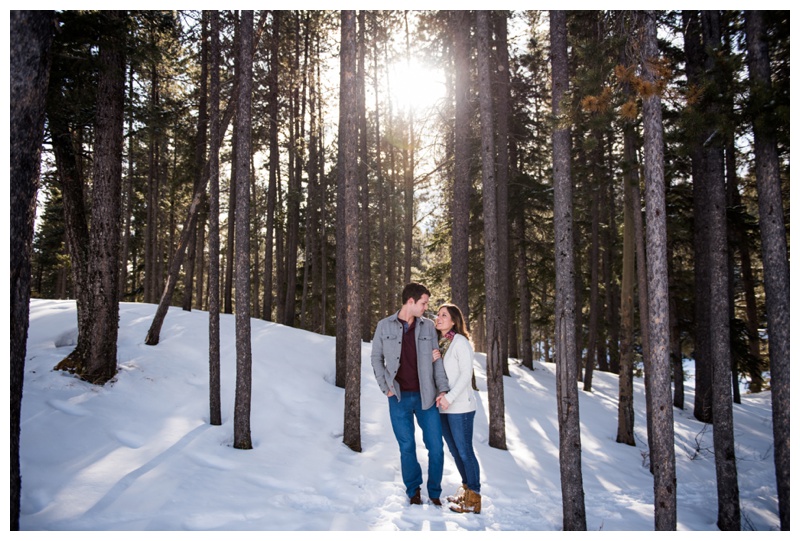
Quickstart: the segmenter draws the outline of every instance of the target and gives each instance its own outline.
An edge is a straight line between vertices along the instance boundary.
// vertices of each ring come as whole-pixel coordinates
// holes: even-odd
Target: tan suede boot
[[[481,510],[481,495],[467,488],[464,493],[464,499],[459,503],[450,506],[450,509],[455,512],[462,513],[472,513],[479,514]]]
[[[467,489],[467,484],[462,484],[457,491],[455,495],[447,497],[447,501],[451,503],[460,503],[463,501],[465,492]]]

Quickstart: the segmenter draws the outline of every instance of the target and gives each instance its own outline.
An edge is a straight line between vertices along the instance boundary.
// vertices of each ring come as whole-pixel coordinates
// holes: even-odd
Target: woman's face
[[[448,332],[454,327],[454,323],[452,318],[449,312],[446,307],[441,307],[437,314],[436,323],[436,329],[440,331],[442,334],[446,334]]]

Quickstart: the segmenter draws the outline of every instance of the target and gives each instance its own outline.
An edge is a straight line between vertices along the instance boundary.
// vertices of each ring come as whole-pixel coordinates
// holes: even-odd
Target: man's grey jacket
[[[400,401],[401,392],[395,377],[399,368],[404,326],[398,317],[399,312],[379,321],[373,338],[371,360],[372,366],[380,389],[386,395],[390,388]],[[433,349],[438,349],[438,339],[433,320],[423,317],[418,317],[414,328],[417,354],[417,367],[420,385],[421,400],[423,409],[428,409],[434,405],[437,394],[450,391],[442,360],[433,361]]]

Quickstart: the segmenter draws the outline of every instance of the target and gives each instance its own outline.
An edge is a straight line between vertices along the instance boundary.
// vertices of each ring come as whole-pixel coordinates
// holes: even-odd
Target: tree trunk
[[[789,386],[790,382],[790,332],[789,259],[781,194],[779,160],[774,129],[777,124],[771,119],[774,105],[771,86],[767,36],[764,27],[762,11],[747,11],[746,18],[748,60],[751,88],[751,106],[755,145],[756,173],[767,309],[775,455],[781,529],[788,531],[790,527],[790,418]]]
[[[207,114],[207,75],[208,71],[207,22],[207,15],[204,11],[202,16],[201,29],[201,53],[200,64],[201,68],[199,104],[194,168],[195,172],[194,191],[197,191],[202,182],[202,166],[205,162],[205,153],[208,121]],[[202,243],[198,243],[199,230],[204,228],[204,222],[200,221],[194,224],[189,240],[188,255],[184,278],[184,289],[183,310],[190,311],[192,307],[195,266],[199,254],[202,266],[202,257],[203,247]]]
[[[120,299],[123,300],[129,295],[126,294],[127,282],[127,271],[128,261],[130,254],[130,239],[131,223],[133,211],[134,153],[134,139],[133,120],[134,114],[131,106],[128,118],[128,172],[126,180],[125,193],[125,199],[123,205],[123,215],[124,223],[122,235],[122,240],[119,289],[120,293]],[[128,86],[129,92],[128,97],[129,103],[133,104],[134,96],[133,65],[131,64],[129,68],[129,81]],[[135,300],[133,293],[136,289],[131,286],[132,300]]]
[[[570,136],[566,98],[569,81],[566,11],[550,11],[551,56],[553,81],[552,109],[556,124],[553,134],[553,165],[556,288],[555,330],[557,365],[557,394],[559,425],[559,456],[562,497],[563,530],[586,530],[586,517],[582,476],[580,424],[577,384],[575,321],[575,278],[573,244],[572,205],[572,192],[570,164]]]
[[[510,376],[508,363],[509,351],[509,340],[510,312],[504,308],[510,305],[509,287],[510,279],[509,250],[508,193],[509,159],[508,155],[510,102],[510,81],[507,36],[507,11],[500,11],[495,13],[497,68],[495,72],[497,85],[493,90],[496,97],[497,110],[496,117],[497,128],[496,159],[497,191],[497,251],[498,263],[497,268],[500,278],[498,282],[498,307],[504,307],[498,310],[498,331],[500,339],[500,357],[504,376]]]
[[[705,153],[705,175],[708,216],[708,258],[710,310],[709,317],[709,352],[713,365],[712,406],[714,426],[713,435],[717,482],[718,506],[717,526],[722,530],[741,530],[741,520],[733,428],[733,418],[731,388],[730,317],[728,302],[728,243],[726,221],[726,196],[724,172],[724,139],[720,132],[722,125],[722,113],[718,101],[713,100],[703,109],[709,123],[704,145]],[[702,18],[704,44],[706,51],[706,71],[710,76],[712,92],[716,95],[721,89],[717,56],[721,51],[720,16],[719,11],[703,11]]]
[[[635,446],[634,427],[633,364],[634,322],[635,248],[635,233],[633,225],[633,213],[639,211],[639,205],[633,198],[632,184],[639,181],[635,173],[636,163],[634,156],[635,151],[632,133],[633,127],[627,124],[624,129],[625,175],[624,181],[623,234],[623,252],[621,294],[621,324],[620,347],[619,388],[617,442]]]
[[[11,318],[10,347],[10,450],[11,461],[10,506],[10,530],[19,531],[21,484],[19,453],[21,410],[28,333],[31,271],[31,256],[40,168],[40,161],[50,65],[49,51],[53,39],[54,11],[27,11],[11,10],[9,29],[11,55],[10,80],[10,208]]]
[[[359,228],[360,238],[360,275],[359,282],[362,286],[360,298],[361,309],[360,339],[364,341],[371,341],[373,325],[372,321],[371,276],[371,232],[369,210],[370,202],[368,168],[368,133],[367,129],[365,56],[366,52],[366,18],[364,10],[358,10],[357,75],[357,109],[359,134],[358,145],[358,183],[360,187],[360,196],[359,221],[366,226]]]
[[[484,257],[484,268],[486,299],[486,362],[487,384],[489,399],[489,446],[499,449],[506,449],[505,418],[501,337],[499,273],[497,191],[494,158],[493,109],[491,89],[489,35],[489,12],[482,10],[477,12],[478,68],[481,129],[484,231],[485,250]]]
[[[221,426],[220,351],[220,295],[219,264],[220,242],[219,217],[219,151],[221,138],[219,116],[220,92],[220,54],[219,31],[219,10],[210,13],[211,36],[210,117],[209,188],[209,284],[208,288],[209,334],[209,416],[211,425]]]
[[[469,42],[470,30],[470,12],[466,10],[451,11],[451,16],[454,20],[455,80],[455,148],[454,183],[451,202],[452,216],[451,272],[450,281],[451,294],[453,301],[462,311],[465,321],[469,322],[468,271],[470,197],[471,188],[470,175],[470,102],[469,98],[470,80],[470,68],[469,64],[470,52]]]
[[[252,362],[250,321],[250,277],[249,210],[250,206],[249,195],[250,162],[248,158],[251,154],[251,109],[253,58],[253,10],[242,10],[240,17],[240,41],[238,49],[239,60],[240,84],[237,102],[236,130],[239,134],[237,152],[238,158],[236,176],[236,237],[240,239],[236,247],[236,312],[235,316],[236,336],[236,387],[234,413],[234,447],[238,449],[252,449],[252,444],[250,431],[251,380]]]
[[[668,282],[667,267],[667,255],[666,204],[664,178],[663,144],[663,129],[660,94],[656,92],[643,97],[647,234],[648,251],[647,255],[649,312],[649,345],[651,381],[647,394],[652,395],[653,441],[651,460],[654,476],[655,512],[655,526],[657,530],[675,530],[677,525],[676,479],[672,401],[670,379]],[[651,11],[642,13],[643,46],[642,55],[642,70],[644,79],[656,88],[661,84],[656,75],[655,63],[659,56],[656,35],[656,12]]]
[[[278,56],[280,39],[279,32],[281,16],[281,10],[272,10],[272,34],[270,42],[270,67],[268,81],[269,91],[267,108],[269,120],[269,181],[267,199],[266,234],[264,264],[264,295],[262,313],[262,319],[272,321],[273,301],[274,243],[275,217],[277,194],[277,179],[279,164],[278,119],[279,110],[278,95],[278,72],[280,64]]]
[[[356,65],[356,33],[355,12],[343,10],[341,14],[341,68],[340,109],[344,124],[341,142],[344,148],[341,155],[345,161],[339,163],[344,166],[344,206],[345,224],[338,225],[345,228],[345,260],[340,262],[346,269],[347,290],[346,311],[346,377],[343,443],[356,452],[361,452],[360,409],[361,359],[360,306],[360,295],[358,249],[359,230],[358,197],[359,174],[358,169],[358,116],[357,112],[358,100]]]
[[[122,11],[107,11],[107,27],[100,41],[100,69],[98,82],[93,171],[91,222],[89,245],[89,262],[88,286],[91,290],[91,338],[89,354],[80,372],[81,377],[93,383],[104,384],[117,373],[117,342],[119,319],[119,282],[120,212],[125,84],[125,60],[126,14]]]
[[[712,422],[712,383],[713,369],[711,365],[709,335],[710,300],[708,295],[709,283],[708,242],[707,233],[709,229],[706,188],[703,153],[703,138],[695,136],[689,141],[693,182],[694,252],[695,278],[695,320],[694,331],[695,351],[693,356],[695,360],[695,394],[694,415],[699,421],[708,423]],[[682,11],[686,60],[687,82],[698,89],[705,84],[701,79],[704,69],[704,54],[701,36],[701,24],[698,12],[694,11]],[[695,131],[699,131],[699,127],[694,125]]]

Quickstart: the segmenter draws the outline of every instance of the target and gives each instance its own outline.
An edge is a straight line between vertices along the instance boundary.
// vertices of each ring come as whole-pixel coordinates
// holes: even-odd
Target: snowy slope
[[[124,302],[120,308],[119,373],[115,381],[100,389],[51,368],[71,351],[77,334],[75,304],[71,301],[32,300],[21,427],[22,507],[21,528],[27,530],[560,530],[561,512],[554,364],[538,364],[532,373],[512,361],[511,377],[504,379],[508,452],[488,447],[487,400],[483,354],[477,354],[475,366],[480,394],[474,441],[482,472],[483,512],[479,515],[460,515],[429,504],[423,487],[423,506],[409,506],[403,491],[397,445],[389,425],[387,399],[380,393],[369,363],[370,343],[362,346],[362,453],[354,453],[342,444],[344,390],[334,387],[334,338],[252,319],[253,389],[251,425],[254,450],[243,451],[232,448],[235,365],[235,317],[221,316],[223,425],[208,425],[208,313],[170,308],[158,347],[143,345],[156,306]],[[580,392],[584,488],[589,530],[653,530],[653,489],[647,465],[642,382],[636,379],[636,447],[616,444],[617,377],[595,371],[592,394]],[[743,404],[734,406],[739,480],[744,529],[778,530],[776,486],[773,461],[770,393],[743,396]],[[716,497],[712,428],[691,418],[692,381],[687,382],[687,410],[675,412],[679,530],[716,530]],[[461,481],[446,449],[444,495],[454,492]],[[428,461],[419,436],[418,453],[425,472]]]

